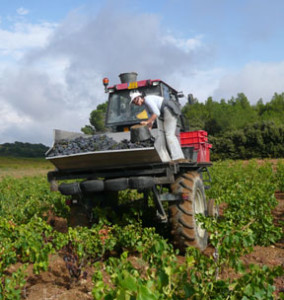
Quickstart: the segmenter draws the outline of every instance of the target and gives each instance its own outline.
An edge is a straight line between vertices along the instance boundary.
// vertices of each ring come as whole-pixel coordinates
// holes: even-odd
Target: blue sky
[[[77,0],[43,1],[35,0],[17,1],[4,1],[0,1],[0,143],[17,141],[50,144],[52,140],[52,128],[76,131],[88,123],[89,113],[100,103],[106,101],[106,96],[103,92],[101,79],[107,75],[113,84],[118,81],[118,74],[129,71],[137,71],[140,79],[160,78],[185,94],[191,93],[203,103],[209,96],[218,101],[223,98],[227,100],[241,92],[245,93],[253,105],[261,98],[265,102],[270,101],[274,93],[283,93],[284,71],[283,47],[284,41],[284,1],[280,0],[163,0],[81,1]]]

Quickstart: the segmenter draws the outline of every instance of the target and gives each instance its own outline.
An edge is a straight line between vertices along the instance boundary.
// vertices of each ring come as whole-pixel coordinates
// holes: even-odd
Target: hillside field
[[[29,176],[43,175],[47,173],[48,171],[54,169],[54,168],[51,163],[47,161],[43,158],[22,158],[4,157],[0,156],[0,178],[2,178],[6,176],[10,176],[18,178],[18,177]]]
[[[202,253],[190,247],[184,256],[173,248],[167,228],[155,223],[153,216],[153,207],[146,211],[134,201],[140,195],[135,191],[124,191],[119,194],[119,201],[124,204],[125,211],[118,216],[110,209],[106,211],[98,208],[95,212],[97,222],[90,228],[79,227],[73,228],[68,226],[69,207],[65,203],[65,198],[58,193],[50,192],[46,176],[48,171],[54,169],[52,165],[42,159],[0,158],[0,299],[63,299],[224,299],[283,299],[284,285],[283,269],[284,261],[283,217],[284,213],[284,160],[217,161],[211,169],[212,180],[211,189],[206,192],[207,199],[214,198],[220,206],[220,215],[219,219],[198,217],[210,234],[209,247]]]

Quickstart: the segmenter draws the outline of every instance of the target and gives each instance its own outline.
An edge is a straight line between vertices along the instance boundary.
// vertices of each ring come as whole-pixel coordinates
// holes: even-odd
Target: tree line
[[[182,109],[187,130],[206,130],[209,135],[209,142],[213,144],[212,151],[212,160],[225,159],[273,158],[284,157],[284,93],[279,94],[275,93],[271,100],[265,104],[261,98],[255,105],[251,105],[248,99],[244,93],[240,93],[236,96],[228,100],[223,99],[217,101],[210,97],[203,104],[193,97],[189,97],[187,103]],[[107,106],[107,102],[99,105],[90,113],[90,124],[82,128],[81,131],[87,134],[94,134],[97,132],[103,132],[107,130],[104,123]]]
[[[22,157],[29,157],[31,158],[44,157],[45,152],[49,149],[48,147],[42,144],[38,144],[24,143],[16,141],[16,142],[12,143],[8,143],[0,144],[0,156]]]
[[[203,129],[207,131],[209,135],[209,141],[213,144],[212,151],[212,159],[229,159],[272,158],[284,157],[284,93],[280,94],[275,93],[271,100],[264,104],[261,98],[255,105],[251,105],[247,97],[243,93],[239,93],[237,97],[233,97],[229,100],[214,101],[210,96],[205,103],[199,103],[197,99],[194,99],[183,107],[183,113],[190,130],[196,130]]]

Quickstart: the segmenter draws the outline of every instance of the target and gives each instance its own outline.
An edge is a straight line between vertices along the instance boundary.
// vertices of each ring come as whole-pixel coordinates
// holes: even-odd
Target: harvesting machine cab
[[[210,144],[208,144],[207,134],[204,130],[186,132],[181,118],[177,133],[183,152],[190,162],[172,163],[166,144],[163,128],[153,128],[151,132],[154,143],[146,147],[84,151],[86,152],[55,153],[54,149],[57,143],[90,137],[81,133],[77,133],[58,130],[54,130],[54,145],[46,152],[46,157],[57,169],[48,173],[48,178],[51,188],[60,192],[71,199],[71,210],[70,223],[76,224],[76,222],[83,214],[91,224],[93,215],[93,208],[97,206],[103,207],[117,204],[119,191],[130,189],[135,189],[142,193],[145,206],[147,208],[149,199],[153,199],[156,209],[157,220],[171,223],[174,243],[183,252],[187,246],[194,246],[202,250],[207,246],[207,233],[195,219],[195,214],[211,215],[215,214],[214,205],[210,201],[206,201],[205,190],[211,180],[208,168],[211,164],[210,159]],[[137,74],[133,72],[120,74],[121,82],[115,85],[109,86],[109,80],[104,78],[103,83],[108,94],[108,106],[106,116],[106,125],[111,131],[102,134],[118,143],[124,140],[130,140],[130,127],[141,122],[149,117],[144,106],[130,105],[130,92],[137,90],[145,95],[158,95],[178,102],[181,94],[160,79],[137,81]],[[168,212],[165,208],[164,202],[168,202]]]
[[[130,73],[123,73],[119,75],[121,83],[108,87],[109,81],[107,77],[102,80],[105,87],[105,92],[109,93],[108,106],[106,117],[106,126],[115,132],[124,131],[129,131],[131,126],[138,124],[142,121],[149,118],[148,114],[144,106],[138,107],[140,106],[130,105],[130,92],[133,90],[138,90],[143,95],[154,95],[161,96],[167,100],[172,100],[179,103],[178,98],[183,95],[161,80],[158,79],[154,80],[149,79],[145,80],[137,81],[137,73],[134,72]],[[184,130],[183,122],[180,119],[179,125]],[[157,126],[155,123],[154,128]]]

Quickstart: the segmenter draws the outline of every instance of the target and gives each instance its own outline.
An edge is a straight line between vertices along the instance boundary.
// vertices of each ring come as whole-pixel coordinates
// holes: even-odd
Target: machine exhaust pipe
[[[119,76],[121,83],[128,83],[137,81],[137,75],[139,75],[135,72],[129,72],[127,73],[121,73]]]

